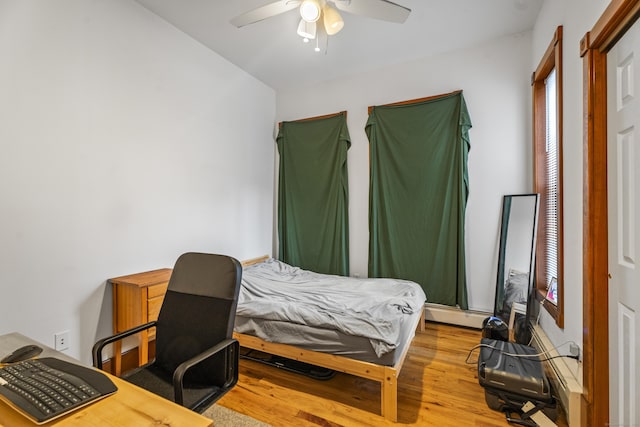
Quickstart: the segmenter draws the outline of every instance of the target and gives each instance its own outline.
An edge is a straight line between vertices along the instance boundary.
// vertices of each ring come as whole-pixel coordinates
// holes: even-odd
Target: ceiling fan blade
[[[257,8],[242,14],[230,20],[230,23],[239,28],[283,13],[293,9],[299,6],[300,1],[296,0],[281,0]]]
[[[376,19],[398,23],[404,23],[412,10],[387,0],[333,0],[337,8],[342,11],[357,15],[361,15]]]

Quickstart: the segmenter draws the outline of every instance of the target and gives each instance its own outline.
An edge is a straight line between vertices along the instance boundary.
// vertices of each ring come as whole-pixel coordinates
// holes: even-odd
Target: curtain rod
[[[403,101],[393,103],[378,105],[382,107],[391,106],[407,105],[433,100],[450,96],[455,94],[462,93],[462,90],[459,90],[448,93],[421,98]],[[376,106],[368,106],[368,114],[371,114],[372,109]]]
[[[300,119],[296,120],[291,120],[287,122],[301,122],[317,120],[335,117],[342,115],[344,115],[346,120],[347,115],[347,111],[345,110],[346,111],[342,111],[335,113],[307,118]],[[283,122],[279,122],[277,126],[281,127]]]

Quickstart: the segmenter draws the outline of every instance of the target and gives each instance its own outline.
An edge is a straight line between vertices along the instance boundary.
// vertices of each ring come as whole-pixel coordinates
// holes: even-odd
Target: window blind
[[[558,133],[557,124],[557,112],[556,71],[554,68],[549,74],[545,81],[546,95],[546,157],[547,171],[546,202],[546,228],[547,232],[546,239],[546,274],[545,283],[549,284],[552,277],[557,279],[558,247],[558,149],[557,137]]]

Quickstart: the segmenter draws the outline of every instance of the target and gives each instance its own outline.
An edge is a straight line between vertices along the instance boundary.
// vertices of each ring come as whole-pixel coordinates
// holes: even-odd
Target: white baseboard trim
[[[476,311],[467,311],[454,307],[430,303],[426,303],[425,306],[425,318],[427,321],[431,321],[479,329],[481,329],[483,320],[492,315],[492,313],[488,313]]]
[[[549,379],[553,384],[556,393],[561,405],[566,413],[568,425],[572,427],[582,426],[581,410],[583,389],[580,380],[582,377],[582,363],[570,358],[556,358],[545,362],[545,370]],[[553,345],[545,333],[539,325],[533,325],[533,333],[532,346],[542,352],[547,351],[549,356],[554,356],[559,354],[557,350],[553,350]],[[561,353],[566,355],[566,348],[562,348]]]

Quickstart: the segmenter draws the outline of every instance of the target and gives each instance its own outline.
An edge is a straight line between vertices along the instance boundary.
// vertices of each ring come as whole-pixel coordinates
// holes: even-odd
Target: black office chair
[[[228,256],[198,253],[184,253],[176,261],[157,320],[98,341],[93,348],[93,365],[102,370],[102,349],[108,344],[152,327],[156,327],[156,356],[154,361],[123,375],[123,379],[200,413],[221,397],[238,382],[238,369],[239,344],[232,336],[243,267],[236,259]]]

